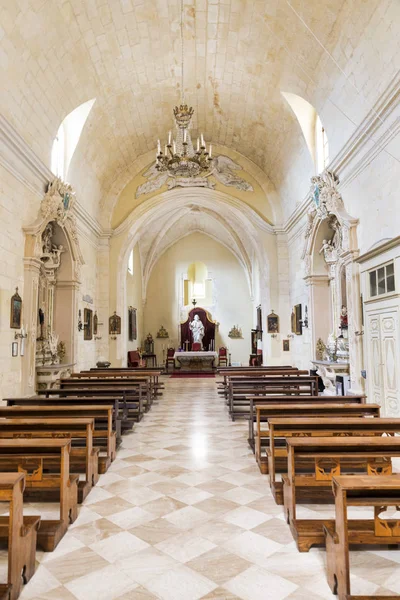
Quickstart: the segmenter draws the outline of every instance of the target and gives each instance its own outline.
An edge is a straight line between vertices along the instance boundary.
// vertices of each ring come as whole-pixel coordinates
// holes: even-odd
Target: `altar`
[[[195,372],[199,371],[206,372],[212,372],[215,366],[218,355],[216,351],[182,351],[180,352],[175,352],[174,357],[176,363],[182,371],[189,372]]]

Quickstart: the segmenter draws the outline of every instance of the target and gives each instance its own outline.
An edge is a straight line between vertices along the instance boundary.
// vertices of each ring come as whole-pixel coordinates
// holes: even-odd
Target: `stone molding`
[[[28,189],[39,198],[43,197],[50,183],[55,177],[51,171],[29,146],[13,126],[0,113],[0,164]],[[99,236],[103,231],[99,222],[88,213],[80,203],[77,198],[73,207],[73,213],[77,217],[79,232],[84,232],[84,226],[95,236]]]
[[[362,122],[334,158],[329,165],[329,170],[334,173],[340,178],[339,191],[345,189],[374,159],[391,141],[400,131],[400,116],[395,119],[391,125],[386,121],[399,106],[400,102],[400,73],[391,83]],[[278,231],[282,230],[289,233],[299,224],[308,211],[313,201],[310,191],[304,196],[283,225],[278,225],[273,228]],[[374,134],[374,139],[370,138]]]

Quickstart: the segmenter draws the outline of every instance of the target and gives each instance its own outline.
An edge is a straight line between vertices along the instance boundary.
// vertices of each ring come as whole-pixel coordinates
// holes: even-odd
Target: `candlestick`
[[[201,133],[201,146],[203,147],[205,146],[203,133]]]
[[[157,145],[157,149],[159,155],[161,152],[161,144],[159,139],[158,138]]]
[[[168,143],[170,146],[171,142],[171,131],[169,131],[168,136]]]
[[[212,154],[212,146],[210,143],[209,150],[209,158],[211,158]]]
[[[176,143],[174,139],[173,146],[173,153],[175,156],[176,152]]]
[[[200,150],[200,141],[198,137],[197,139],[197,152],[201,151]]]

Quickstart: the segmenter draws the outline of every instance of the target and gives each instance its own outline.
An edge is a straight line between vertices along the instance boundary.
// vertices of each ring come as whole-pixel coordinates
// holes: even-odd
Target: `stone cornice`
[[[361,264],[381,254],[399,246],[400,248],[400,236],[395,236],[397,237],[387,240],[386,240],[374,245],[370,250],[359,256],[355,261]]]
[[[54,179],[54,175],[51,171],[36,154],[11,124],[0,113],[0,164],[28,189],[39,198],[43,198],[49,184]],[[88,230],[96,236],[100,236],[103,230],[99,222],[91,216],[77,200],[74,205],[73,212],[77,218],[77,224],[80,232],[84,233],[84,229]]]
[[[392,123],[387,122],[400,103],[400,72],[393,79],[388,87],[365,118],[329,165],[329,170],[337,175],[340,181],[338,188],[339,192],[350,184],[375,158],[392,140],[400,131],[400,116],[393,119]],[[284,224],[275,226],[277,230],[282,230],[288,233],[297,225],[306,214],[313,201],[309,190],[304,199],[300,201]]]

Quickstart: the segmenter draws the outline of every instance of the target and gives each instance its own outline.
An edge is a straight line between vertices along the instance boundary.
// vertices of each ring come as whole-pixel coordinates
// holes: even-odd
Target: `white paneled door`
[[[400,417],[400,411],[399,377],[400,361],[399,342],[400,338],[399,323],[399,311],[397,307],[389,307],[378,310],[366,311],[366,347],[368,359],[367,381],[368,395],[368,401],[379,403],[382,407],[381,416],[387,416]]]

